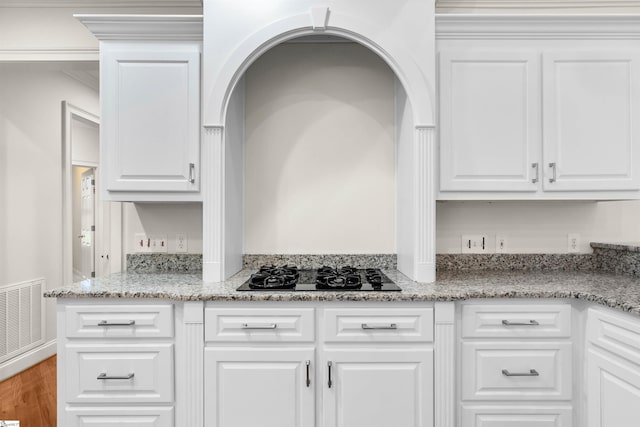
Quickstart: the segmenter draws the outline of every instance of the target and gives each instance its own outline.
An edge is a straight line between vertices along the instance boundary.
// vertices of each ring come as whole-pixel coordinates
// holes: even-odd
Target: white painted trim
[[[202,0],[0,0],[0,8],[39,8],[43,7],[50,8],[60,8],[81,7],[85,8],[96,7],[104,8],[111,7],[126,8],[149,7],[195,7],[202,8]]]
[[[39,49],[0,49],[0,62],[45,61],[99,61],[99,48],[41,48]]]
[[[640,39],[640,14],[586,14],[574,15],[564,14],[560,15],[524,14],[515,15],[511,14],[494,15],[490,14],[436,14],[436,40],[459,39],[482,40],[493,39],[516,40],[526,39],[535,40],[557,39],[580,40],[593,40]]]
[[[21,372],[46,359],[56,354],[56,340],[54,339],[9,360],[0,365],[0,382]]]
[[[224,184],[225,175],[224,148],[224,131],[222,126],[205,126],[203,129],[201,149],[201,178],[202,182],[201,189],[203,204],[203,280],[207,282],[219,282],[225,279],[223,253],[224,243]]]
[[[580,8],[585,9],[629,7],[637,7],[639,3],[635,0],[537,0],[533,2],[529,0],[436,0],[436,9],[448,10],[453,9],[472,9],[476,10],[487,9],[523,9],[527,10]]]
[[[94,34],[96,38],[102,41],[107,40],[142,41],[203,41],[203,15],[116,15],[76,14],[74,16]]]
[[[453,427],[457,424],[455,418],[456,410],[456,358],[455,309],[455,302],[435,302],[434,307],[434,319],[435,323],[434,330],[434,409],[435,427]]]

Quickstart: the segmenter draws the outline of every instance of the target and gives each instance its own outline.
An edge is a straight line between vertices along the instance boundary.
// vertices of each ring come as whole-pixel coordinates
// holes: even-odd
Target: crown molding
[[[436,10],[441,9],[449,10],[456,9],[468,9],[472,10],[493,9],[516,9],[528,10],[553,9],[589,9],[635,7],[639,6],[637,0],[534,0],[536,1],[528,0],[436,0]]]
[[[436,14],[436,36],[437,40],[458,39],[478,40],[495,39],[586,39],[610,40],[631,39],[640,39],[640,14],[594,14],[564,15],[530,14]]]
[[[100,40],[174,41],[203,41],[203,15],[125,15],[81,14],[73,16],[83,24]]]
[[[0,49],[0,62],[15,62],[60,61],[99,61],[99,52],[98,48],[90,48],[86,49],[78,48],[43,48],[41,49]]]
[[[86,8],[90,7],[103,8],[109,7],[128,8],[153,7],[182,7],[180,8],[192,7],[203,8],[202,0],[0,0],[0,8],[60,8],[81,7]]]

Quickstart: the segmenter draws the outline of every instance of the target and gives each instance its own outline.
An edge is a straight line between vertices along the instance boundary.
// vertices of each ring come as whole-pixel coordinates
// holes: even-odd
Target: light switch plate
[[[462,235],[461,240],[461,253],[472,253],[477,254],[484,253],[488,253],[488,248],[487,244],[488,240],[488,235]]]

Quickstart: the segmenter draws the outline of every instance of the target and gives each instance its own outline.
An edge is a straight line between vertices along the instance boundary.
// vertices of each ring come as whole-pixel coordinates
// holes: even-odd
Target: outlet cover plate
[[[580,252],[580,234],[576,233],[569,233],[567,236],[568,239],[567,242],[568,247],[567,248],[568,253],[576,253]]]

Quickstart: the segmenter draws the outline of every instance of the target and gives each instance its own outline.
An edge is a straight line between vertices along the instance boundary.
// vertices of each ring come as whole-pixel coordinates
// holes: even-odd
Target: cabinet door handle
[[[365,330],[393,330],[398,329],[397,324],[393,323],[388,324],[390,325],[384,326],[385,325],[379,326],[371,326],[365,323],[363,323],[362,325],[361,323],[361,328]]]
[[[311,383],[310,376],[310,366],[311,362],[312,361],[308,360],[306,362],[306,384],[307,388],[310,387]]]
[[[553,177],[549,178],[549,182],[552,183],[556,182],[557,178],[557,166],[555,162],[551,162],[550,164],[549,162],[549,166],[552,170],[552,176]]]
[[[329,360],[327,364],[328,366],[328,388],[331,388],[332,386],[331,369],[332,371],[332,362],[330,361]]]
[[[194,182],[195,184],[195,164],[193,163],[189,163],[189,182],[193,184]]]
[[[126,380],[131,379],[134,377],[134,373],[129,373],[128,375],[124,376],[109,376],[105,373],[100,373],[97,378],[99,380]]]
[[[536,161],[536,163],[532,163],[531,167],[534,169],[535,173],[534,178],[531,179],[532,183],[537,183],[539,180],[539,165]]]
[[[503,375],[509,377],[528,377],[539,376],[540,374],[534,369],[530,369],[529,372],[519,373],[512,373],[507,370],[508,369],[503,369],[502,372]]]
[[[242,325],[242,329],[249,330],[273,329],[277,329],[277,325],[276,323],[264,325],[252,325],[245,323],[243,324]]]
[[[110,322],[106,320],[102,320],[96,325],[99,326],[105,327],[112,326],[130,326],[135,325],[135,320],[131,320],[123,322]]]
[[[539,322],[535,320],[530,320],[526,322],[514,322],[507,320],[502,320],[502,324],[505,326],[538,326]]]

